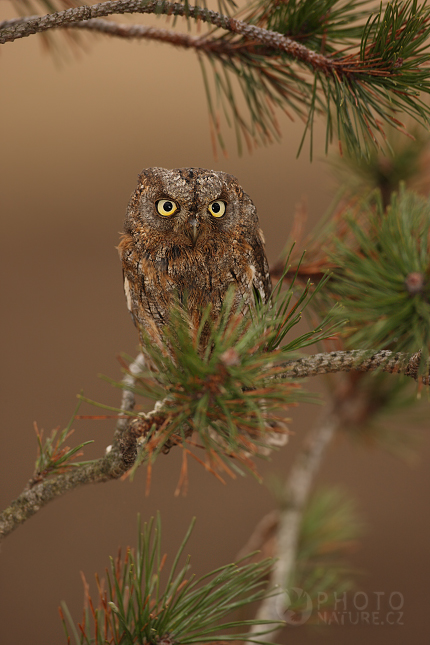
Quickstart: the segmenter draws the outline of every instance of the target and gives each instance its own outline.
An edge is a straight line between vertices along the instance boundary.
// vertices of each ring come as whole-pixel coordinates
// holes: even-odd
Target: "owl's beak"
[[[197,239],[199,230],[198,232],[199,223],[195,217],[191,217],[188,221],[190,228],[190,235],[193,245],[194,245]]]

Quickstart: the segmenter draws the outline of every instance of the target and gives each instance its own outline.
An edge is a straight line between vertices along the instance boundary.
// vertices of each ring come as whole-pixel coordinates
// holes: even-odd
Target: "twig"
[[[249,52],[255,50],[255,43],[249,41],[239,42],[231,42],[223,39],[200,36],[194,36],[173,30],[163,29],[159,29],[142,25],[118,23],[110,20],[100,19],[89,19],[91,20],[77,22],[67,25],[67,28],[81,29],[118,37],[126,39],[136,39],[155,40],[161,42],[168,43],[174,46],[201,51],[208,53],[229,56],[238,55],[243,52]],[[264,51],[260,48],[258,54],[263,55],[271,50]]]
[[[316,354],[308,357],[290,361],[282,364],[286,371],[275,378],[301,378],[329,373],[346,372],[353,370],[364,372],[370,372],[378,370],[390,373],[403,374],[421,382],[428,386],[430,382],[429,369],[426,376],[419,376],[419,370],[422,353],[418,352],[412,355],[404,353],[394,353],[388,350],[382,350],[374,354],[364,350],[351,350],[349,351],[339,351]]]
[[[311,431],[306,440],[303,448],[295,462],[285,485],[285,502],[280,511],[276,541],[277,545],[276,560],[271,574],[270,587],[285,590],[288,585],[295,566],[298,540],[303,512],[307,503],[312,483],[320,464],[325,450],[339,426],[339,419],[331,408],[324,416],[318,426]],[[285,603],[285,595],[268,596],[261,605],[257,613],[256,620],[278,621],[283,619],[283,614],[286,608]],[[266,640],[275,641],[280,629],[276,629],[265,636]],[[254,635],[257,625],[250,629],[250,636]]]
[[[50,501],[59,496],[84,484],[102,482],[118,478],[131,467],[122,453],[121,444],[126,436],[128,429],[128,418],[120,418],[117,423],[113,443],[104,456],[90,463],[81,465],[55,477],[49,478],[31,487],[24,489],[23,493],[10,504],[0,515],[0,541],[21,524],[32,516]],[[123,381],[125,386],[131,387],[134,383],[136,375],[144,368],[144,357],[140,353],[130,367],[130,374],[126,375]],[[125,413],[133,410],[135,403],[134,394],[129,390],[125,389],[122,396],[121,408]],[[154,413],[150,412],[148,417]]]
[[[127,39],[146,39],[167,42],[174,45],[186,48],[201,49],[205,49],[207,44],[211,39],[193,36],[172,30],[162,29],[135,24],[121,24],[110,20],[100,19],[89,19],[91,20],[77,22],[66,26],[74,28],[87,30]]]
[[[126,412],[133,411],[135,404],[135,397],[133,391],[126,388],[131,388],[134,386],[137,375],[141,373],[145,367],[145,359],[143,354],[139,353],[134,362],[129,365],[129,373],[126,374],[123,379],[124,388],[121,403],[121,410]],[[127,427],[127,418],[120,418],[117,423],[114,438],[114,443],[119,442]]]

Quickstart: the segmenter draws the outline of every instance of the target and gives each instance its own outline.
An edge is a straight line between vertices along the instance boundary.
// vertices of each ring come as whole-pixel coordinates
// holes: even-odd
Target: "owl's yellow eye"
[[[173,200],[167,199],[161,199],[156,202],[156,208],[158,213],[164,217],[168,217],[174,214],[178,210],[178,206]]]
[[[224,201],[220,200],[215,200],[209,204],[208,209],[209,213],[213,216],[217,218],[218,218],[222,217],[225,213],[226,209],[226,204]]]

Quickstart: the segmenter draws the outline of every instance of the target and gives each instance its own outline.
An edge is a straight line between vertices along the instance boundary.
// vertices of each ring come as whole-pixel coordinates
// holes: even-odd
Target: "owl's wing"
[[[270,276],[268,263],[264,249],[264,238],[261,230],[260,229],[258,235],[251,245],[251,255],[249,264],[252,274],[252,287],[256,298],[261,300],[263,303],[267,303],[270,297],[272,290],[272,285]]]
[[[124,292],[126,299],[127,308],[130,314],[134,324],[137,328],[138,324],[135,315],[133,311],[133,306],[131,292],[130,283],[126,275],[124,268],[123,269],[123,284]]]

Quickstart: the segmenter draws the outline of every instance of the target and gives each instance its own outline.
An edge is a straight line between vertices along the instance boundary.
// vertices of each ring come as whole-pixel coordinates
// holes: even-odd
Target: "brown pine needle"
[[[185,496],[187,492],[188,488],[188,471],[187,454],[188,450],[181,444],[182,449],[183,447],[182,458],[182,462],[179,479],[177,486],[174,493],[176,497],[182,492],[183,496]]]

